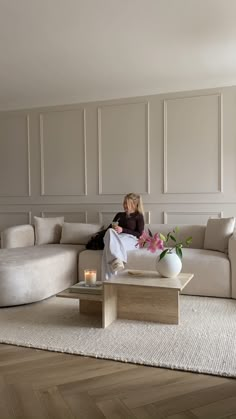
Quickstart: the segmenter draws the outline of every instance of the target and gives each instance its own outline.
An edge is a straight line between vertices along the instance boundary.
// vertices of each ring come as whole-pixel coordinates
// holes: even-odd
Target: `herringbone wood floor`
[[[142,366],[92,358],[0,344],[0,419],[32,419],[53,418],[57,419],[88,418],[95,419],[112,418],[167,418],[171,419],[190,418],[205,418],[210,419],[227,418],[236,419],[236,379],[225,378],[207,375]]]

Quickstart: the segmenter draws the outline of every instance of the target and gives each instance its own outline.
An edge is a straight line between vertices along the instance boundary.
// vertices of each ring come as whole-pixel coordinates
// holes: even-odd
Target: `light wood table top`
[[[103,283],[104,285],[108,284],[127,285],[133,285],[143,287],[166,288],[171,289],[175,289],[181,291],[194,276],[192,273],[180,273],[177,277],[173,278],[167,278],[163,277],[155,271],[133,270],[126,270],[108,280]]]

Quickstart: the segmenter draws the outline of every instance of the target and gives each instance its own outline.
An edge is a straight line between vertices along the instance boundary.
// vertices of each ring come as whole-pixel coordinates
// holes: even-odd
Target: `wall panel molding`
[[[28,170],[28,196],[31,196],[31,169],[30,162],[31,158],[30,149],[30,120],[29,113],[26,117],[27,123],[27,152]]]
[[[84,178],[83,187],[83,192],[74,194],[75,193],[63,193],[51,194],[45,192],[45,158],[44,147],[45,149],[44,142],[45,144],[44,135],[44,115],[51,113],[57,113],[70,112],[70,110],[54,111],[39,114],[40,144],[40,161],[41,173],[40,177],[41,189],[41,196],[87,196],[87,140],[86,135],[87,137],[86,116],[86,108],[77,110],[73,110],[73,112],[78,111],[82,111],[83,129],[83,163],[84,167],[83,174]],[[78,163],[79,165],[79,160]]]
[[[164,224],[168,224],[168,215],[184,216],[188,216],[192,217],[196,216],[196,215],[201,217],[203,216],[209,218],[223,218],[223,211],[217,212],[219,211],[202,211],[198,210],[200,211],[164,211],[163,214],[163,220]],[[173,222],[169,223],[172,224],[172,223]]]
[[[2,194],[0,190],[0,197],[3,198],[21,198],[30,197],[31,195],[31,176],[30,157],[30,118],[29,114],[23,115],[24,119],[25,117],[26,131],[26,151],[27,157],[26,155],[27,165],[27,194],[18,195],[14,194],[9,195],[3,194]],[[10,116],[3,118],[2,119],[11,119],[13,117]],[[1,122],[1,118],[0,121]]]
[[[26,116],[27,134],[27,156],[28,174],[28,196],[31,196],[31,175],[30,158],[30,118],[28,113]]]
[[[114,195],[123,195],[128,191],[124,190],[117,193],[115,187],[113,191],[108,192],[104,190],[103,181],[102,158],[102,111],[106,109],[111,109],[115,107],[119,108],[124,107],[130,107],[140,105],[144,105],[145,109],[145,162],[146,166],[145,177],[145,190],[140,192],[143,195],[150,195],[150,142],[149,111],[149,102],[139,102],[125,103],[126,102],[116,104],[100,106],[97,110],[97,118],[98,146],[98,194],[101,195],[111,194]],[[114,149],[117,153],[117,157],[119,157],[119,144],[114,144]],[[132,190],[136,190],[138,186],[134,185],[133,186]],[[120,155],[121,157],[125,150],[121,150]],[[133,166],[133,160],[129,163]],[[135,158],[134,154],[132,158]],[[129,175],[127,172],[127,176]],[[122,166],[121,169],[122,172]]]
[[[77,211],[79,210],[67,211],[69,210],[64,211],[54,210],[55,211],[49,210],[44,210],[46,211],[41,211],[41,217],[45,218],[50,217],[57,217],[64,216],[66,220],[66,218],[77,218],[75,217],[71,217],[73,213],[73,215],[81,215],[81,218],[84,220],[82,221],[73,221],[75,222],[82,223],[87,223],[88,217],[88,211]],[[65,217],[68,215],[70,217]],[[70,222],[69,220],[68,222]]]
[[[108,223],[108,226],[112,221],[114,217],[119,211],[113,210],[109,211],[98,211],[98,213],[99,223],[102,224],[104,223],[104,219],[109,221],[105,221]],[[144,217],[145,223],[149,224],[150,222],[150,211],[145,211],[144,213]]]
[[[163,146],[164,170],[163,177],[164,183],[163,188],[164,194],[208,194],[223,193],[223,102],[221,93],[217,93],[215,94],[188,96],[186,96],[164,100],[164,131]],[[169,181],[168,176],[168,103],[176,102],[176,110],[182,101],[187,101],[204,99],[209,100],[209,98],[216,98],[218,107],[217,118],[218,140],[217,151],[218,155],[217,182],[217,186],[216,190],[198,190],[200,191],[189,190],[179,191],[177,187],[176,190],[169,190],[168,181]],[[199,169],[202,170],[204,169],[204,164],[201,165],[202,161],[199,161]],[[187,157],[184,155],[181,160],[181,163],[187,161]],[[179,171],[181,171],[181,165],[179,165]],[[187,173],[186,176],[191,175]],[[203,158],[205,156],[202,154]],[[209,166],[209,161],[207,163]],[[181,141],[178,143],[181,144]],[[199,105],[200,108],[200,102]]]

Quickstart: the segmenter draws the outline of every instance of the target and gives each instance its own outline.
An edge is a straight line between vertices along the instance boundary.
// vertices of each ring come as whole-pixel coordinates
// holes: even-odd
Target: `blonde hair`
[[[136,211],[142,214],[144,214],[144,212],[142,198],[139,194],[132,193],[128,193],[124,198],[124,202],[127,201],[133,201],[133,202],[136,206]]]

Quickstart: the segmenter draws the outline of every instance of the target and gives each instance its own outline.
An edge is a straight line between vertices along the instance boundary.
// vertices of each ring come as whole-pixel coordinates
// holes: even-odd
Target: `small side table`
[[[57,297],[70,298],[79,299],[80,301],[79,307],[80,313],[89,314],[97,314],[102,315],[103,293],[103,287],[102,283],[95,287],[85,287],[80,285],[80,282],[74,285],[57,294]]]

